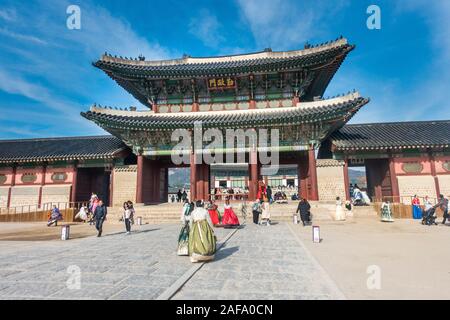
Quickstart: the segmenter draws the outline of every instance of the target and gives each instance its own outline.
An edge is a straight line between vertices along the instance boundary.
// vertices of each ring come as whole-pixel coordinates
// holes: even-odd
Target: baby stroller
[[[435,221],[437,217],[435,215],[435,207],[433,207],[424,212],[422,219],[422,225],[427,225],[429,226],[433,225],[437,225],[437,223]]]

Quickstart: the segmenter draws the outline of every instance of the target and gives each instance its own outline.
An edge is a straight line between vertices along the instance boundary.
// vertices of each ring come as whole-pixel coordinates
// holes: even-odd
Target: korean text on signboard
[[[236,87],[236,83],[235,79],[228,77],[224,78],[212,78],[208,79],[208,89],[212,90],[219,89],[231,89]]]

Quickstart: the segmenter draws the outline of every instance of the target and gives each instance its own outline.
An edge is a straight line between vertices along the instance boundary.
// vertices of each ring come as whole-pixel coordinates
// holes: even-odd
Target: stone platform
[[[141,216],[143,219],[143,223],[155,224],[164,223],[177,223],[180,219],[182,208],[182,203],[163,203],[165,204],[138,206],[135,207],[136,212],[136,216]],[[296,212],[298,201],[290,201],[286,204],[281,204],[275,203],[270,206],[272,220],[277,221],[292,221],[292,216]],[[317,201],[315,202],[310,202],[311,206],[311,211],[314,221],[332,220],[332,216],[335,211],[335,206],[334,202]],[[373,206],[366,206],[364,207],[353,207],[353,215],[362,216],[376,215]],[[122,207],[108,208],[108,216],[110,220],[118,222],[122,214]],[[235,212],[240,220],[244,220],[241,212],[242,202],[235,202],[233,205]],[[251,202],[247,202],[247,220],[251,222]],[[215,203],[219,206],[219,211],[223,213],[223,203],[219,201]]]

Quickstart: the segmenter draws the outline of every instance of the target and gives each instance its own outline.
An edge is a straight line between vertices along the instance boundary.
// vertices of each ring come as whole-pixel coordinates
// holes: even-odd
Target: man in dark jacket
[[[99,200],[98,205],[95,210],[94,215],[94,219],[96,223],[96,228],[98,232],[98,233],[97,237],[101,237],[102,231],[102,227],[103,223],[106,218],[107,213],[107,209],[102,200]]]
[[[310,222],[310,209],[311,207],[307,200],[304,198],[303,197],[299,203],[296,213],[299,213],[300,211],[300,217],[304,226],[306,226],[306,224]]]
[[[269,199],[270,204],[274,203],[273,202],[272,194],[272,190],[270,186],[268,186],[266,190],[268,201]]]
[[[436,206],[437,207],[439,207],[443,212],[443,219],[442,224],[445,224],[447,219],[449,218],[448,211],[448,204],[449,200],[445,198],[442,194],[440,194],[439,201]]]

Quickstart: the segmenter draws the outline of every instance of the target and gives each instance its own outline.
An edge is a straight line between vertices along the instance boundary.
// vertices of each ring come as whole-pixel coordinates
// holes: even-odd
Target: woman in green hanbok
[[[381,221],[386,222],[392,222],[394,221],[392,217],[391,205],[390,204],[388,200],[387,202],[383,202],[381,206]]]
[[[181,218],[182,227],[179,234],[178,241],[178,247],[177,254],[181,256],[188,256],[189,254],[189,239],[190,225],[189,226],[192,209],[191,205],[187,199],[185,199],[182,211]]]
[[[207,210],[203,208],[203,204],[202,201],[197,201],[195,210],[192,212],[190,221],[189,244],[189,253],[191,262],[213,261],[216,250],[216,238],[214,234],[212,221]]]

